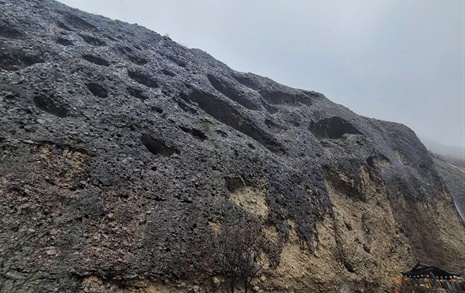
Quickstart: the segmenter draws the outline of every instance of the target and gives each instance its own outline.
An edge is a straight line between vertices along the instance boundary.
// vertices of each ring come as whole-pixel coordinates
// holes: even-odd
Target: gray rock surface
[[[441,158],[441,156],[436,156],[434,160],[437,171],[444,180],[454,200],[455,205],[459,213],[464,224],[465,224],[465,169],[462,164],[455,164],[446,158]]]
[[[334,205],[328,193],[328,184],[355,201],[365,202],[367,198],[360,169],[367,170],[369,178],[386,188],[388,201],[399,227],[398,231],[410,241],[412,255],[456,267],[465,252],[440,253],[433,247],[444,247],[444,239],[429,231],[427,246],[420,228],[422,208],[408,210],[399,202],[407,202],[409,206],[450,197],[427,151],[413,132],[404,125],[361,117],[316,92],[290,88],[254,74],[236,72],[199,49],[188,49],[146,28],[82,12],[50,0],[2,0],[0,4],[0,212],[0,291],[17,289],[22,292],[85,292],[85,279],[92,276],[124,286],[124,281],[164,275],[183,280],[201,267],[213,244],[207,240],[215,237],[213,224],[229,225],[255,213],[231,200],[231,194],[248,188],[264,190],[266,206],[265,224],[276,230],[276,244],[282,248],[289,239],[293,220],[298,238],[311,252],[320,239],[316,227],[332,210]]]

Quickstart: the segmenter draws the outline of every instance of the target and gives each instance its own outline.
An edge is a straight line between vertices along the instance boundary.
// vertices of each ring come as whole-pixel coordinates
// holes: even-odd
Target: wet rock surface
[[[372,292],[388,289],[398,272],[418,259],[457,270],[465,259],[463,244],[465,234],[446,187],[436,171],[432,158],[413,132],[403,125],[361,117],[315,92],[290,88],[254,74],[236,72],[199,49],[189,49],[142,27],[85,13],[50,0],[0,1],[0,239],[0,290],[32,292],[124,292],[136,288],[148,292],[178,292],[195,290],[187,285],[193,271],[202,269],[218,229],[248,217],[260,218],[282,255],[279,266],[257,280],[255,287],[274,292],[328,292],[347,283]],[[173,280],[188,280],[180,285]],[[167,285],[169,279],[179,286]]]

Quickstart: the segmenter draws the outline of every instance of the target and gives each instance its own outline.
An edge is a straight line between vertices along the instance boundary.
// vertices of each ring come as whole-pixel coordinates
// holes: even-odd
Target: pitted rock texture
[[[389,292],[398,274],[419,260],[458,271],[465,262],[465,232],[444,182],[437,174],[432,158],[413,132],[403,125],[362,117],[330,101],[320,93],[290,88],[254,74],[236,72],[199,49],[189,49],[142,27],[85,13],[50,0],[1,0],[0,6],[0,222],[0,292],[183,292],[218,291],[223,278],[221,270],[206,268],[205,261],[211,256],[212,241],[225,225],[232,225],[242,218],[259,219],[268,238],[279,250],[279,263],[252,281],[254,286],[266,292],[338,292],[345,286],[365,292]]]

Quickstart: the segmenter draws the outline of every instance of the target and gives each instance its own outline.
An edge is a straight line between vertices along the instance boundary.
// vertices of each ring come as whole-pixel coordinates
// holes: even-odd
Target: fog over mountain
[[[423,142],[428,149],[435,153],[450,157],[457,158],[464,160],[465,160],[465,149],[458,147],[451,146],[445,145],[433,140],[426,138],[420,136],[421,141]]]

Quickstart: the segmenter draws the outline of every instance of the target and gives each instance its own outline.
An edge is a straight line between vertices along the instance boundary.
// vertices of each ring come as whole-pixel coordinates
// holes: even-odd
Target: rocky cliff
[[[234,227],[253,223],[265,237],[268,249],[263,249],[261,258],[272,259],[251,282],[252,289],[267,292],[339,292],[343,287],[355,292],[388,292],[399,272],[408,269],[418,260],[454,270],[463,269],[465,232],[447,188],[435,169],[432,158],[413,132],[403,125],[361,117],[319,93],[290,88],[254,74],[236,72],[200,50],[187,48],[142,27],[85,13],[50,0],[0,0],[0,292],[210,292],[221,289],[228,276],[215,260],[218,240]]]
[[[465,168],[462,160],[458,160],[450,159],[442,157],[439,155],[433,155],[435,164],[440,176],[442,177],[448,189],[451,194],[458,212],[462,219],[462,221],[465,225]]]

